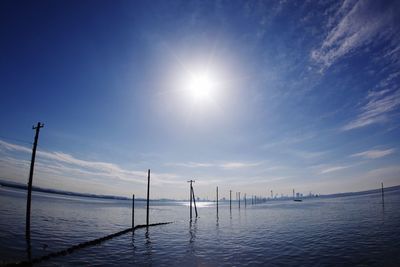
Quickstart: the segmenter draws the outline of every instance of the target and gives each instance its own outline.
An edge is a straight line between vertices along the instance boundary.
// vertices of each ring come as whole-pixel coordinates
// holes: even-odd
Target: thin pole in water
[[[232,190],[230,190],[230,211],[232,208]]]
[[[240,208],[240,192],[238,192],[239,204],[239,210]]]
[[[134,215],[135,199],[135,194],[133,194],[132,199],[132,230],[133,230],[132,232],[134,233]]]
[[[218,218],[219,208],[218,206],[219,202],[218,204],[219,199],[218,194],[218,185],[216,188],[216,202],[217,214],[217,218]]]
[[[244,197],[245,203],[245,207],[247,207],[246,192]]]
[[[196,217],[197,219],[198,215],[196,204],[194,190],[192,186],[193,201],[195,210]]]
[[[381,184],[381,189],[382,201],[383,206],[384,204],[384,190],[383,181]]]
[[[149,225],[149,203],[150,187],[150,169],[148,169],[148,178],[147,193],[147,207],[146,222],[147,228]]]
[[[190,180],[186,182],[190,183],[190,220],[192,220],[192,205],[193,191],[192,184],[194,181],[195,180]]]
[[[44,128],[44,124],[38,122],[37,125],[32,127],[32,129],[36,130],[35,133],[34,142],[32,152],[31,162],[30,169],[28,185],[27,203],[26,216],[26,239],[30,241],[30,225],[31,205],[32,185],[33,176],[35,160],[37,145],[39,136],[40,128]]]

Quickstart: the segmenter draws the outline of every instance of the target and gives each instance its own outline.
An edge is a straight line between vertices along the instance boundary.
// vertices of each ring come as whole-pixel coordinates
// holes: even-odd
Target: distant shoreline
[[[60,190],[44,188],[33,186],[33,191],[54,194],[71,196],[84,197],[104,199],[117,200],[130,200],[133,198],[124,197],[120,196],[106,195],[101,195],[86,193],[80,193]],[[380,193],[381,189],[379,187],[378,189],[374,189],[362,191],[352,192],[337,193],[324,195],[318,195],[318,198],[335,197],[340,197],[362,195],[374,193]],[[0,180],[0,186],[25,190],[27,190],[27,185],[21,184],[19,183]],[[384,188],[385,192],[388,192],[396,190],[400,190],[400,185],[389,187]],[[151,201],[183,201],[185,200],[165,199],[151,199]],[[276,200],[291,200],[292,198],[289,197],[285,198],[267,199],[271,201]],[[147,201],[143,198],[137,198],[134,200],[141,201]],[[303,199],[311,198],[309,196],[304,196]],[[207,202],[213,202],[212,200]],[[312,197],[313,198],[317,197]]]

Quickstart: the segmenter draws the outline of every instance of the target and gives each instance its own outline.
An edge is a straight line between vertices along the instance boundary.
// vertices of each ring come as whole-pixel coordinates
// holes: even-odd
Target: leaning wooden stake
[[[39,135],[40,128],[44,128],[44,124],[38,122],[37,125],[32,127],[32,129],[36,130],[35,133],[34,141],[33,145],[31,161],[29,177],[28,186],[27,200],[26,219],[26,239],[30,241],[30,225],[31,205],[32,185],[33,176],[35,160],[37,146]]]
[[[190,183],[190,220],[192,220],[192,204],[193,194],[193,190],[192,183],[196,181],[192,180],[190,180],[186,182]]]
[[[193,201],[195,210],[196,217],[197,219],[198,215],[196,204],[194,190],[192,186]]]
[[[147,193],[147,207],[146,222],[147,227],[149,224],[149,203],[150,187],[150,169],[148,169],[148,178]]]

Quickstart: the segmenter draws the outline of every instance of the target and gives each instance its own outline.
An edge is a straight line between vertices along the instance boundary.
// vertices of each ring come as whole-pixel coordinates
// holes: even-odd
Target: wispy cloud
[[[342,5],[336,13],[334,17],[331,18],[328,26],[329,30],[327,35],[319,48],[315,49],[311,52],[311,57],[314,61],[322,66],[322,69],[327,68],[339,59],[354,52],[359,48],[374,42],[383,38],[389,38],[396,35],[395,26],[396,20],[398,9],[397,4],[393,3],[394,7],[389,5],[383,5],[380,1],[366,0],[362,0],[356,1],[353,0],[349,1],[344,1]]]
[[[349,166],[336,166],[332,167],[326,168],[320,171],[320,174],[324,174],[333,172],[338,171],[349,168]]]
[[[244,168],[248,168],[258,166],[262,164],[259,162],[228,162],[220,165],[220,167],[224,168],[225,169],[233,169]]]
[[[215,162],[211,163],[199,162],[188,162],[174,163],[170,163],[164,164],[168,166],[173,166],[189,168],[207,168],[211,167],[224,169],[229,170],[233,169],[246,168],[258,166],[262,164],[262,162],[242,162],[236,161],[238,162]]]
[[[211,163],[193,162],[179,162],[177,163],[167,163],[164,165],[169,166],[183,167],[188,168],[200,168],[213,167],[216,165]]]
[[[104,179],[103,182],[109,182],[116,179],[130,182],[145,183],[146,171],[131,170],[125,169],[116,164],[107,162],[83,160],[62,152],[37,151],[37,170],[49,174],[57,174],[66,176],[71,175],[79,177]],[[27,153],[31,153],[31,149],[23,146],[10,143],[0,140],[0,149],[17,152]],[[179,176],[171,173],[153,173],[152,176],[154,182],[164,183],[168,181],[172,181],[176,182]],[[10,157],[7,157],[9,165],[20,161],[18,158],[12,158],[15,160],[10,160]]]
[[[360,157],[370,159],[374,159],[384,157],[388,155],[393,154],[395,151],[395,149],[391,148],[392,149],[378,150],[369,150],[358,153],[351,155],[353,157]]]
[[[361,108],[361,112],[356,118],[345,125],[345,126],[341,129],[345,131],[363,127],[388,120],[388,114],[393,111],[400,106],[400,89],[393,91],[385,89],[384,90],[372,93],[370,92],[367,97],[368,102]]]

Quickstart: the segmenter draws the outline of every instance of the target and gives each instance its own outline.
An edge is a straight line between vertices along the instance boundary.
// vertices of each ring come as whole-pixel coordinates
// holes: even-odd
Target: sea
[[[50,257],[33,266],[400,266],[400,189],[385,192],[384,205],[380,193],[374,193],[336,197],[324,197],[304,198],[301,203],[290,200],[275,200],[255,205],[247,200],[247,205],[234,201],[231,208],[228,202],[220,202],[218,216],[215,202],[197,202],[198,217],[191,220],[188,203],[183,201],[150,201],[150,223],[171,222],[171,224],[139,229],[111,239],[96,245],[90,246],[56,257]],[[62,195],[34,191],[32,196],[31,245],[30,258],[34,259],[68,248],[79,243],[88,241],[129,228],[132,223],[132,200],[116,200]],[[25,234],[26,191],[2,186],[0,190],[0,265],[28,260],[28,254]],[[146,220],[146,203],[142,201],[135,201],[135,225],[144,224]]]

